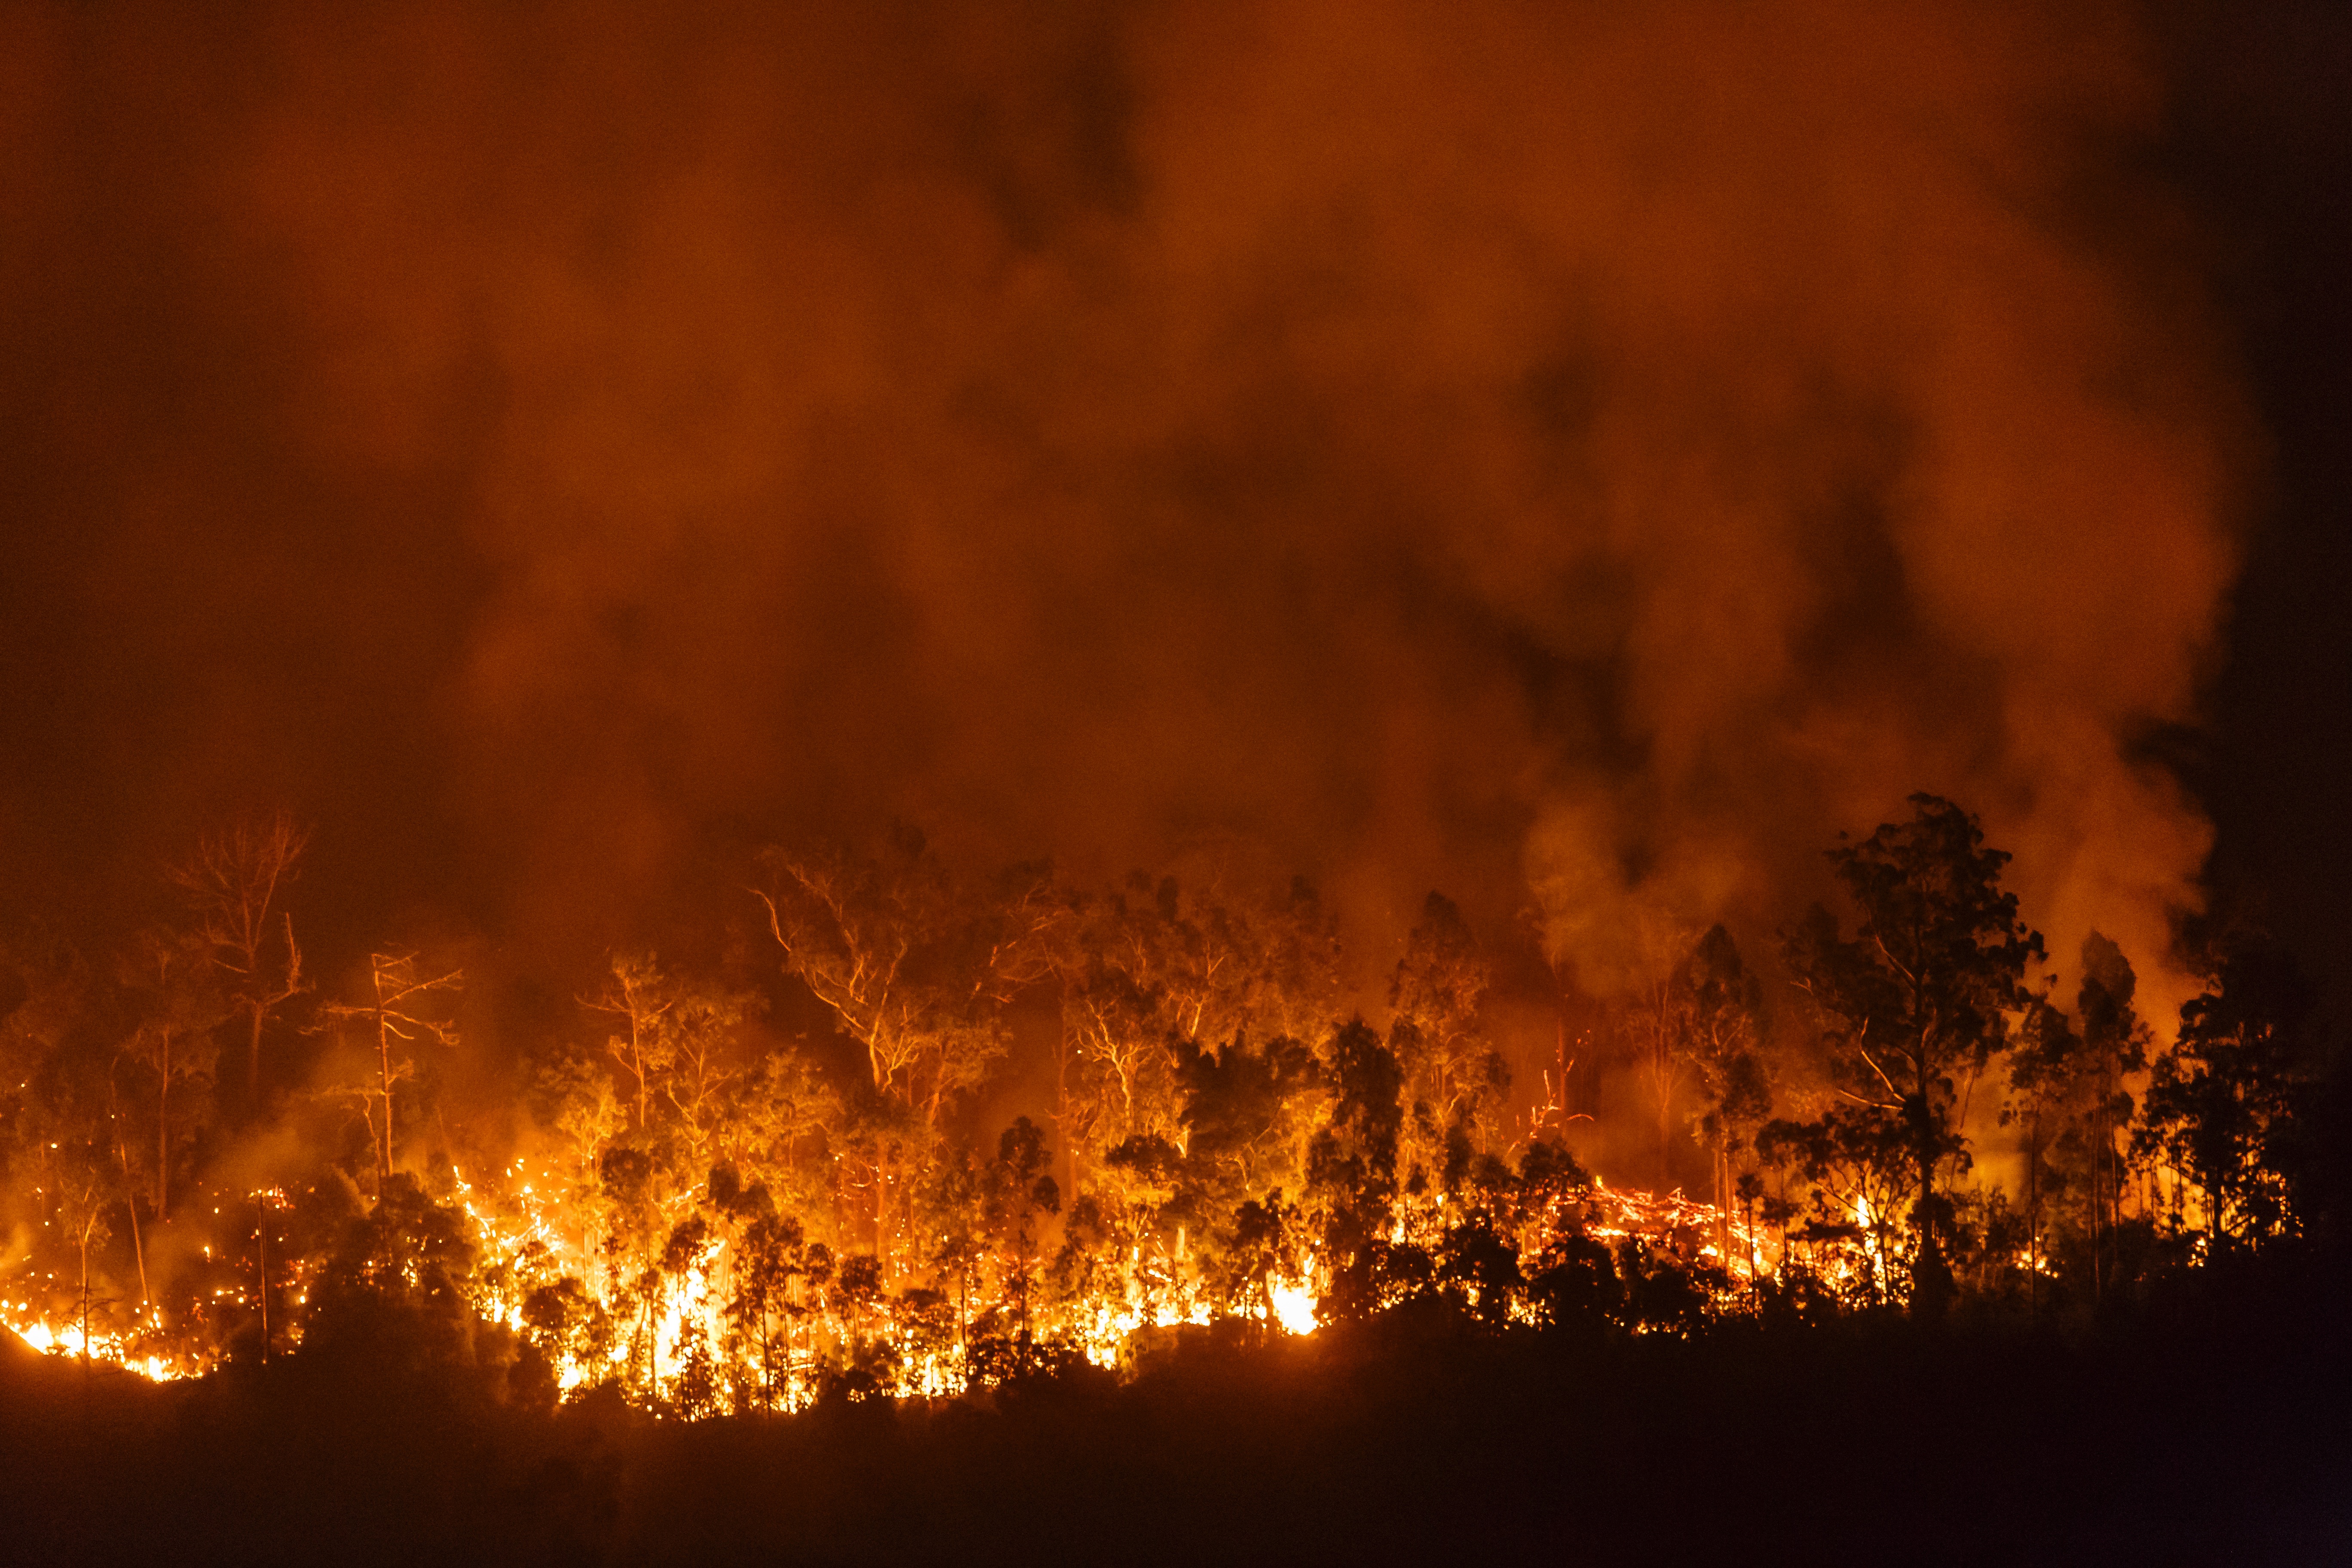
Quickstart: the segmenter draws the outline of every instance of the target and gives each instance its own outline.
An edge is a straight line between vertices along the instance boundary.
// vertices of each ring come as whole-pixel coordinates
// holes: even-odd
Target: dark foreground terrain
[[[1445,1562],[2323,1563],[2352,1561],[2352,1423],[2343,1401],[2352,1353],[2339,1293],[2307,1275],[2216,1284],[2094,1331],[1857,1321],[1767,1333],[1738,1326],[1698,1342],[1476,1338],[1444,1317],[1398,1318],[1257,1348],[1198,1341],[1129,1384],[1092,1373],[925,1407],[856,1402],[793,1418],[655,1424],[604,1400],[534,1412],[463,1373],[402,1365],[397,1352],[335,1363],[300,1356],[169,1388],[34,1357],[14,1344],[0,1363],[0,1562],[151,1563]]]

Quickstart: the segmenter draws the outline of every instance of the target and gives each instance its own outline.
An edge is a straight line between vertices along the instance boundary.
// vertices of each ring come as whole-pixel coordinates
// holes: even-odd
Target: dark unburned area
[[[1485,1335],[1439,1305],[1254,1343],[1237,1323],[1186,1333],[1124,1377],[1095,1369],[1010,1384],[974,1400],[831,1402],[803,1415],[664,1424],[597,1395],[549,1409],[498,1372],[407,1353],[400,1343],[234,1364],[198,1383],[160,1385],[11,1346],[0,1362],[0,1504],[12,1563],[643,1563],[1645,1561],[2294,1563],[2336,1561],[2352,1534],[2352,1446],[2340,1263],[2302,1256],[2211,1271],[2099,1324],[1857,1317],[1813,1326],[1728,1321],[1693,1340],[1559,1331]]]

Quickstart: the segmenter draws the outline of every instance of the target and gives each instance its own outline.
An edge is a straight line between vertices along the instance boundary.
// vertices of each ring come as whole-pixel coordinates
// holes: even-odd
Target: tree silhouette
[[[1735,1160],[1771,1112],[1771,1088],[1763,1044],[1766,1023],[1760,980],[1747,969],[1727,928],[1717,923],[1699,938],[1685,963],[1686,1031],[1684,1047],[1702,1099],[1695,1131],[1713,1155],[1718,1256],[1727,1263],[1732,1255],[1731,1219],[1736,1184]]]
[[[2070,1225],[2079,1208],[2079,1245],[2088,1262],[2093,1300],[2104,1295],[2119,1215],[2126,1155],[2116,1146],[2118,1132],[2129,1123],[2135,1106],[2124,1080],[2147,1068],[2149,1032],[2132,1005],[2137,982],[2130,965],[2114,942],[2095,931],[2084,938],[2076,1010],[2080,1028],[2044,997],[2031,998],[2007,1060],[2011,1096],[2001,1121],[2021,1129],[2026,1154],[2023,1220],[2027,1239],[2029,1307],[2038,1303],[2046,1222],[2053,1202]]]
[[[2231,933],[2203,959],[2207,989],[2183,1005],[2178,1044],[2154,1063],[2137,1145],[2190,1173],[2203,1194],[2208,1237],[2215,1248],[2254,1245],[2293,1230],[2297,1223],[2284,1158],[2297,1111],[2308,1092],[2305,1066],[2310,1047],[2302,1036],[2315,1006],[2311,988],[2281,948],[2256,934]]]
[[[2028,1250],[2026,1263],[2029,1311],[2038,1310],[2043,1255],[2043,1212],[2053,1179],[2050,1156],[2069,1110],[2083,1098],[2083,1079],[2087,1076],[2081,1038],[2064,1014],[2043,997],[2032,1000],[2008,1059],[2011,1099],[2001,1111],[2002,1123],[2020,1128],[2025,1159],[2024,1219]]]
[[[311,831],[282,809],[261,818],[245,820],[203,837],[192,857],[169,870],[196,916],[213,963],[232,980],[235,1006],[248,1018],[247,1098],[257,1108],[261,1049],[266,1024],[272,1011],[309,989],[302,979],[302,956],[295,939],[291,915],[278,908],[289,884],[296,879]],[[264,957],[271,937],[281,936],[284,952],[273,973]]]
[[[1915,1302],[1933,1312],[1949,1300],[1953,1282],[1943,1251],[1951,1208],[1938,1192],[1939,1168],[1948,1159],[1965,1159],[1965,1142],[1952,1126],[1963,1092],[1955,1077],[1972,1082],[2008,1041],[2007,1015],[2025,1007],[2025,963],[2042,954],[2041,939],[2018,918],[2016,897],[1999,887],[2007,853],[1986,847],[1977,818],[1948,800],[1924,794],[1912,795],[1910,821],[1881,826],[1867,840],[1830,850],[1829,858],[1861,917],[1853,938],[1843,938],[1834,917],[1817,904],[1785,941],[1791,976],[1814,1002],[1843,1096],[1900,1119],[1913,1167],[1912,1224],[1918,1237],[1912,1270]]]
[[[377,1049],[378,1071],[375,1086],[363,1093],[382,1107],[383,1121],[376,1140],[376,1165],[380,1187],[394,1170],[394,1085],[416,1078],[416,1064],[406,1047],[421,1039],[454,1048],[458,1037],[455,1022],[422,1010],[423,1000],[454,992],[463,984],[463,972],[456,969],[436,975],[419,974],[418,955],[410,951],[372,952],[370,959],[371,1000],[357,1004],[330,1004],[320,1010],[331,1026],[363,1018],[370,1024]]]
[[[1398,1190],[1397,1159],[1402,1118],[1400,1094],[1403,1077],[1395,1058],[1360,1016],[1335,1031],[1328,1052],[1335,1100],[1329,1121],[1309,1144],[1307,1187],[1320,1216],[1323,1263],[1328,1276],[1325,1296],[1330,1310],[1339,1316],[1362,1316],[1377,1307],[1382,1239]]]
[[[434,1202],[412,1174],[399,1171],[385,1177],[373,1205],[348,1221],[318,1278],[305,1347],[339,1357],[420,1366],[461,1364],[471,1359],[476,1321],[472,1300],[478,1254],[461,1210]]]
[[[1478,1005],[1492,984],[1492,967],[1452,900],[1432,891],[1392,973],[1388,995],[1393,1014],[1388,1045],[1404,1076],[1402,1096],[1407,1108],[1400,1161],[1409,1190],[1435,1176],[1442,1189],[1451,1191],[1470,1152],[1484,1152],[1493,1141],[1492,1110],[1507,1089],[1510,1073],[1503,1058],[1479,1029]]]
[[[989,1169],[985,1184],[987,1215],[999,1242],[1017,1323],[1016,1352],[1022,1371],[1029,1366],[1034,1339],[1030,1303],[1038,1259],[1034,1225],[1036,1215],[1059,1213],[1061,1194],[1049,1172],[1053,1161],[1041,1132],[1025,1116],[1017,1118],[1000,1137],[996,1158]]]
[[[159,1224],[169,1219],[171,1177],[177,1161],[208,1111],[217,1051],[212,1031],[226,1015],[222,1001],[205,968],[201,940],[164,930],[150,930],[140,936],[135,952],[124,961],[123,975],[140,1016],[124,1052],[145,1066],[153,1081],[156,1110],[154,1205]]]

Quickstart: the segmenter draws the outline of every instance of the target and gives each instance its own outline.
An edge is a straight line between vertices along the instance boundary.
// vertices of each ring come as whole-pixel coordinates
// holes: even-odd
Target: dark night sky
[[[2183,760],[2220,828],[2212,871],[2221,881],[2261,891],[2274,921],[2340,1000],[2352,974],[2352,832],[2345,782],[2352,773],[2352,111],[2341,86],[2352,72],[2352,16],[2337,5],[2289,4],[2202,16],[2180,26],[2173,48],[2185,86],[2176,164],[2220,241],[2218,271],[2272,446],[2246,567],[2235,595],[2224,663],[2210,689],[2210,725]]]
[[[2352,24],[2329,5],[1864,7],[1701,7],[958,5],[519,9],[9,5],[0,10],[0,904],[82,921],[156,898],[153,867],[224,814],[284,800],[319,823],[306,914],[332,943],[487,930],[565,957],[655,936],[744,843],[908,814],[973,858],[1048,852],[1097,870],[1229,838],[1317,872],[1376,930],[1440,881],[1494,920],[1536,898],[1549,938],[1607,985],[1626,908],[1769,924],[1819,879],[1817,848],[1928,786],[1981,809],[2057,941],[2097,921],[2145,951],[2202,858],[2197,814],[2147,773],[2164,757],[2210,811],[2221,881],[2259,890],[2317,969],[2340,967],[2352,852],[2340,799],[2352,749],[2347,110]]]

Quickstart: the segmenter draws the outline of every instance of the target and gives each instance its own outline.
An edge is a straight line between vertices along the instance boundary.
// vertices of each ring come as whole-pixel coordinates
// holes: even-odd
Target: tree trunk
[[[1567,1082],[1569,1063],[1566,1043],[1564,1015],[1556,1016],[1556,1061],[1559,1076],[1556,1089],[1559,1131],[1564,1140],[1568,1121]]]
[[[631,1069],[636,1081],[636,1125],[639,1131],[644,1131],[647,1124],[647,1085],[641,1042],[641,1025],[633,1008],[631,1019]]]
[[[2029,1269],[2029,1319],[2038,1315],[2038,1234],[2039,1221],[2038,1171],[2040,1152],[2038,1109],[2030,1113],[2028,1127],[2028,1198],[2027,1206]]]
[[[171,1075],[170,1052],[170,1036],[167,1030],[163,1036],[160,1057],[158,1120],[159,1123],[159,1148],[157,1204],[159,1224],[167,1219],[169,1152],[168,1134],[168,1092]]]
[[[1745,1238],[1749,1274],[1751,1301],[1760,1299],[1759,1268],[1756,1247],[1755,1224],[1755,1205],[1752,1197],[1746,1197],[1743,1204],[1746,1234]]]
[[[90,1363],[90,1344],[89,1328],[89,1238],[95,1225],[96,1209],[93,1205],[89,1219],[84,1224],[79,1239],[80,1272],[80,1314],[81,1354],[86,1373]]]
[[[249,1040],[248,1078],[248,1096],[257,1110],[259,1105],[258,1088],[258,1066],[265,1012],[264,1005],[257,998],[251,1005],[251,1026]]]
[[[1066,1031],[1057,1023],[1054,1052],[1055,1069],[1055,1107],[1053,1119],[1060,1146],[1060,1161],[1066,1191],[1074,1199],[1077,1189],[1075,1140],[1071,1134],[1073,1118],[1067,1081],[1068,1052]]]
[[[2107,1212],[2116,1195],[2113,1184],[2104,1182],[2104,1169],[2113,1157],[2113,1133],[2107,1123],[2107,1103],[2111,1089],[2103,1071],[2099,1087],[2101,1099],[2094,1117],[2095,1134],[2094,1146],[2091,1200],[2095,1305],[2104,1298],[2104,1269],[2103,1241],[2111,1247],[2113,1227]]]
[[[129,1212],[134,1239],[134,1255],[140,1277],[142,1308],[150,1303],[151,1296],[143,1259],[143,1247],[136,1209],[136,1196],[133,1191],[127,1198],[126,1206]]]
[[[1731,1258],[1732,1220],[1729,1206],[1733,1195],[1728,1151],[1728,1137],[1727,1133],[1718,1136],[1716,1181],[1718,1218],[1720,1260],[1727,1273]]]
[[[1913,1269],[1913,1310],[1938,1315],[1948,1303],[1949,1274],[1943,1257],[1933,1198],[1936,1154],[1927,1041],[1922,1040],[1917,1062],[1915,1152],[1918,1181],[1916,1209],[1919,1247]]]
[[[393,1080],[391,1072],[388,1023],[380,1005],[375,1013],[379,1037],[382,1095],[385,1110],[379,1159],[379,1195],[392,1171],[393,1145]]]
[[[1923,937],[1915,924],[1910,947],[1912,1019],[1918,1029],[1915,1064],[1917,1101],[1915,1134],[1919,1188],[1917,1203],[1919,1252],[1914,1271],[1914,1308],[1921,1304],[1918,1300],[1922,1288],[1939,1289],[1944,1272],[1932,1199],[1935,1156],[1931,1091],[1931,1029],[1925,1021],[1924,967],[1920,956]],[[1941,1300],[1929,1303],[1931,1310],[1941,1309]]]

